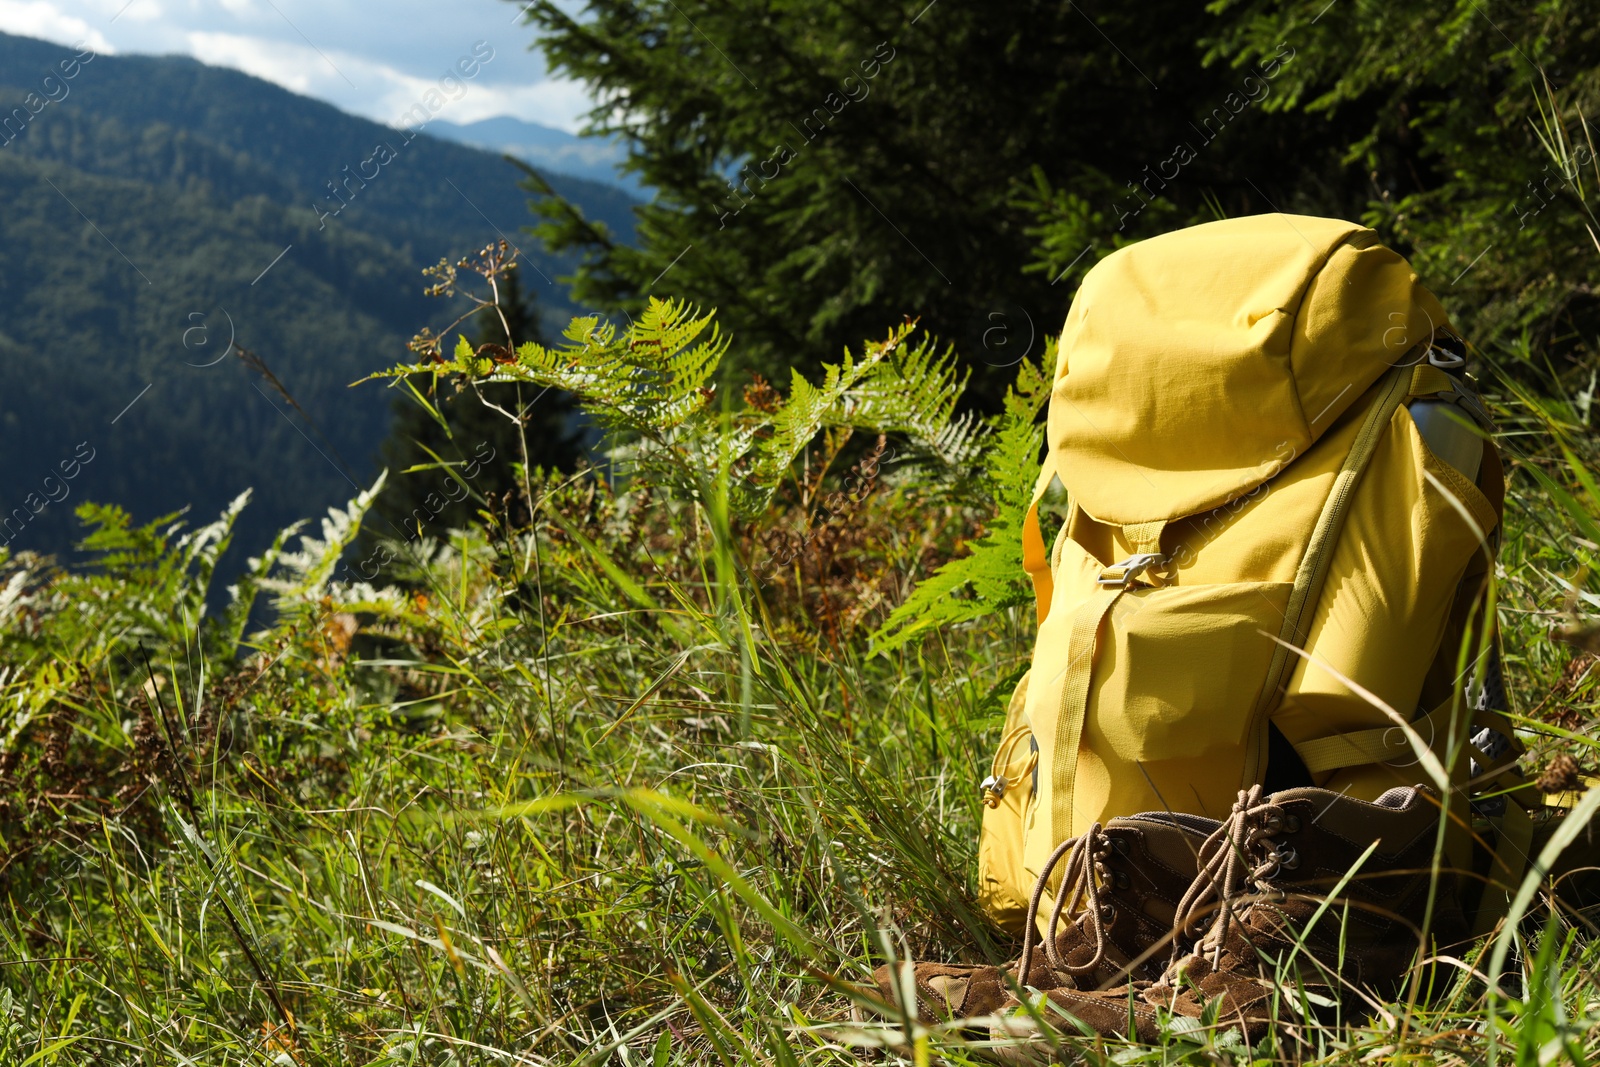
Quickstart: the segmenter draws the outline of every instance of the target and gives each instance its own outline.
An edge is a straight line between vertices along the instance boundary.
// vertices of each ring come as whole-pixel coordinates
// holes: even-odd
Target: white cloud
[[[98,53],[110,54],[115,51],[110,41],[99,31],[82,18],[66,13],[50,0],[0,0],[0,30],[14,34],[38,38],[69,46],[84,41]]]
[[[185,34],[190,53],[195,58],[210,65],[231,67],[302,94],[310,94],[314,85],[326,80],[317,68],[322,67],[327,77],[338,78],[338,71],[308,46],[228,33],[196,31]]]
[[[475,79],[461,79],[467,91],[454,97],[440,86],[438,78],[422,78],[406,75],[391,68],[385,70],[393,84],[377,102],[369,117],[392,125],[430,90],[439,89],[447,102],[436,116],[457,123],[468,123],[491,117],[509,115],[573,132],[579,128],[582,114],[591,106],[587,94],[578,82],[552,79],[532,84],[491,83],[481,76]]]
[[[530,30],[511,21],[516,9],[502,0],[388,0],[378,16],[370,0],[130,0],[0,0],[0,30],[43,38],[66,45],[85,39],[98,52],[157,54],[186,53],[203,62],[233,68],[378,122],[394,123],[480,41],[494,48],[494,56],[468,84],[469,92],[448,102],[437,117],[465,123],[503,114],[575,132],[591,102],[579,83],[551,78],[540,56],[528,49]]]
[[[464,123],[502,115],[509,115],[575,133],[581,128],[584,114],[593,106],[587,91],[579,82],[553,78],[533,85],[498,85],[486,84],[479,86],[453,106],[458,111],[450,116],[451,120]]]
[[[301,94],[326,99],[355,114],[392,126],[430,91],[438,90],[447,102],[434,116],[463,124],[498,115],[511,115],[574,132],[590,102],[579,82],[549,79],[531,84],[488,81],[494,60],[481,65],[477,78],[460,78],[466,92],[439,84],[457,59],[470,57],[470,47],[462,47],[460,56],[445,56],[437,65],[437,75],[424,76],[408,73],[386,63],[340,51],[320,51],[308,45],[239,34],[197,31],[186,34],[190,54],[205,63],[235,68]]]
[[[112,13],[112,18],[119,21],[125,19],[135,22],[156,23],[163,19],[165,14],[160,4],[153,0],[134,0],[130,3],[125,0],[115,0],[118,9]]]

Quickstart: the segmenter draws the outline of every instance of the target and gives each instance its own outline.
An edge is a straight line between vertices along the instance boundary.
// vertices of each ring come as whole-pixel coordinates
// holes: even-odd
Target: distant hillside
[[[617,167],[626,157],[626,150],[618,141],[579,137],[558,129],[505,116],[500,116],[462,125],[439,119],[427,127],[435,136],[517,157],[543,172],[562,173],[610,184],[636,194],[642,189],[636,178],[619,174]]]
[[[253,551],[280,525],[344,500],[375,475],[378,448],[388,429],[390,393],[377,385],[348,390],[348,383],[405,355],[404,343],[422,325],[444,326],[458,309],[422,297],[422,266],[463,255],[504,234],[531,255],[522,281],[556,323],[572,311],[553,279],[567,266],[537,250],[519,230],[530,219],[516,169],[494,154],[365,121],[244,74],[174,57],[96,56],[74,63],[71,49],[0,33],[0,402],[0,524],[0,539],[17,548],[62,551],[78,533],[70,508],[84,498],[120,503],[142,520],[188,504],[205,520],[247,485],[257,492],[241,531]],[[553,185],[621,233],[631,234],[630,197],[614,187],[552,175]],[[232,355],[206,367],[226,351],[230,318],[236,342],[261,356],[326,437],[326,441]],[[60,478],[76,451],[94,456]]]

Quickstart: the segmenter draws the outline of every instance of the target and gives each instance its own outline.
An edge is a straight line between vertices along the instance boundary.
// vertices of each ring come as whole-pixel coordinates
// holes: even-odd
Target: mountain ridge
[[[616,139],[582,138],[559,129],[507,116],[497,116],[465,124],[439,119],[432,124],[434,136],[514,156],[545,173],[571,175],[613,185],[636,195],[643,194],[643,188],[634,176],[620,173],[618,167],[626,158],[626,149]]]
[[[188,506],[203,523],[248,485],[256,496],[240,523],[240,543],[258,552],[278,528],[342,502],[375,477],[393,396],[376,384],[350,389],[351,382],[408,356],[404,344],[419,328],[449,323],[465,305],[424,298],[421,268],[506,238],[525,252],[524,282],[554,323],[575,312],[555,279],[571,267],[520,232],[530,220],[518,170],[496,155],[431,136],[425,123],[408,131],[362,119],[245,74],[183,57],[93,55],[68,79],[60,66],[81,52],[0,33],[0,122],[13,118],[0,137],[0,237],[9,251],[0,264],[0,518],[45,499],[19,530],[0,525],[0,545],[65,553],[79,534],[70,509],[84,497],[124,505],[141,521]],[[631,231],[631,197],[613,187],[552,173],[551,184],[626,237]],[[96,454],[60,501],[37,497],[38,471],[52,469],[85,440]],[[236,358],[240,346],[259,356],[286,392]],[[380,166],[364,165],[382,144],[393,152]]]

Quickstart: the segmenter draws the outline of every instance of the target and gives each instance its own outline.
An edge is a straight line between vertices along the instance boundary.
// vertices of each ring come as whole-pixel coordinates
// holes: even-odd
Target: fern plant
[[[247,582],[243,598],[235,586],[232,601],[217,619],[208,618],[207,604],[217,563],[231,544],[235,523],[252,495],[245,489],[213,522],[188,530],[181,512],[169,514],[134,528],[129,514],[120,507],[85,502],[77,510],[78,517],[90,528],[80,547],[94,554],[86,574],[64,576],[52,586],[51,594],[94,606],[98,624],[82,632],[79,648],[58,650],[92,662],[114,645],[146,643],[163,649],[193,649],[202,644],[207,652],[231,657],[254,601]]]
[[[568,391],[596,424],[606,431],[608,459],[625,474],[703,501],[725,488],[731,516],[746,520],[761,514],[796,461],[825,429],[868,429],[902,436],[913,451],[945,467],[971,463],[986,427],[955,412],[966,381],[948,348],[940,349],[910,321],[891,330],[883,340],[866,344],[859,355],[846,351],[840,363],[825,365],[819,383],[793,372],[787,395],[735,402],[715,385],[717,369],[730,344],[711,312],[703,313],[685,302],[652,298],[643,314],[623,329],[594,317],[573,319],[557,347],[526,343],[513,353],[491,345],[476,349],[461,338],[450,360],[436,354],[428,361],[394,367],[373,377],[400,380],[426,375],[435,390],[442,376],[469,387],[490,383],[521,382]]]
[[[835,430],[869,430],[903,439],[907,456],[935,478],[953,473],[960,487],[954,494],[992,515],[982,539],[921,583],[873,635],[878,650],[888,652],[942,626],[974,620],[1026,601],[1032,593],[1021,567],[1023,523],[1031,498],[1044,431],[1036,420],[1051,386],[1056,344],[1050,340],[1041,362],[1022,360],[1000,414],[987,421],[955,410],[966,382],[948,349],[940,349],[909,321],[824,369],[819,382],[792,371],[786,397],[767,387],[748,389],[738,405],[716,386],[718,365],[730,347],[712,312],[704,313],[684,302],[651,298],[645,313],[622,329],[593,317],[573,319],[558,347],[526,343],[514,352],[494,345],[475,349],[462,338],[448,360],[437,345],[419,348],[429,360],[395,367],[374,377],[407,382],[424,375],[434,391],[443,377],[467,388],[486,383],[521,382],[568,391],[607,436],[605,451],[614,471],[702,502],[725,501],[730,517],[752,521],[769,508],[774,493],[819,437]]]
[[[1022,359],[1016,379],[1006,395],[1002,412],[993,421],[982,455],[983,477],[996,512],[983,537],[973,544],[970,554],[950,560],[915,588],[910,597],[891,613],[873,637],[876,649],[886,653],[932,630],[981,618],[1030,599],[1033,591],[1021,568],[1023,528],[1038,470],[1044,428],[1037,423],[1038,411],[1048,398],[1052,382],[1049,372],[1056,364],[1056,341],[1048,338],[1041,364]]]
[[[286,550],[287,539],[298,531],[302,524],[296,524],[280,533],[271,549],[261,559],[252,559],[253,587],[272,593],[274,606],[282,619],[293,620],[317,613],[342,556],[358,537],[363,519],[382,490],[388,475],[384,471],[370,487],[362,491],[343,508],[330,508],[321,522],[320,537],[302,533],[298,549]],[[352,588],[367,594],[367,600],[389,599],[378,596],[363,584]]]

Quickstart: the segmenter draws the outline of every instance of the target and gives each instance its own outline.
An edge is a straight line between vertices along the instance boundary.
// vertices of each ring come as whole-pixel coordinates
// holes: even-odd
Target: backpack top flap
[[[1174,519],[1213,509],[1260,485],[1305,451],[1389,367],[1405,362],[1411,349],[1448,327],[1445,313],[1402,257],[1379,244],[1374,231],[1352,223],[1319,217],[1270,214],[1219,221],[1161,235],[1115,251],[1089,271],[1075,297],[1062,335],[1049,414],[1049,439],[1055,471],[1080,508],[1099,521],[1122,525]]]

